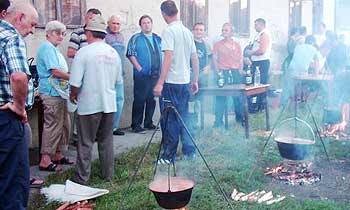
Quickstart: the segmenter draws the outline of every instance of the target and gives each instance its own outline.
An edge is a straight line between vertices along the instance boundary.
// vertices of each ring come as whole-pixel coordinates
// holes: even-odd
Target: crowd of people
[[[151,16],[143,15],[139,19],[140,32],[133,34],[127,44],[120,31],[121,25],[120,17],[113,15],[105,21],[102,12],[92,7],[86,12],[84,26],[73,31],[70,36],[67,53],[67,57],[73,59],[70,69],[63,54],[58,48],[62,43],[66,34],[66,25],[56,20],[48,22],[45,27],[46,40],[42,42],[37,51],[36,61],[37,71],[40,79],[38,89],[44,112],[44,122],[39,170],[54,172],[62,170],[62,164],[75,164],[75,173],[71,180],[81,184],[87,184],[91,173],[91,153],[94,143],[97,141],[102,177],[110,181],[114,175],[113,135],[125,135],[119,126],[124,104],[124,87],[125,63],[129,60],[133,67],[133,96],[131,128],[134,133],[143,133],[147,130],[158,129],[153,120],[156,107],[156,97],[158,97],[161,112],[162,152],[158,164],[169,164],[176,161],[176,152],[181,139],[183,159],[195,159],[196,151],[190,137],[194,133],[190,125],[189,102],[195,101],[195,118],[198,118],[198,106],[205,101],[197,93],[200,89],[214,83],[220,87],[236,84],[244,84],[245,71],[251,70],[254,83],[256,73],[260,75],[259,82],[266,85],[269,81],[269,72],[272,49],[272,37],[263,18],[259,18],[254,21],[256,34],[248,46],[242,47],[233,36],[235,28],[229,23],[223,23],[220,39],[212,45],[205,37],[206,33],[205,24],[199,22],[194,24],[192,31],[185,27],[178,18],[178,10],[174,0],[163,1],[160,7],[161,14],[167,25],[160,36],[153,32],[153,21]],[[31,133],[26,112],[33,106],[34,98],[33,83],[27,62],[26,48],[23,38],[33,33],[38,21],[38,13],[31,4],[17,2],[10,5],[10,1],[1,1],[0,35],[1,55],[0,72],[0,180],[0,205],[6,209],[24,209],[27,204],[30,178],[29,174],[28,149]],[[329,31],[317,36],[308,35],[305,27],[292,29],[287,46],[289,54],[283,62],[284,78],[284,104],[290,96],[293,85],[290,78],[307,73],[321,74],[325,69],[335,75],[346,67],[346,47],[341,38]],[[217,96],[215,100],[215,115],[214,128],[223,126],[223,117],[227,107],[227,97]],[[70,160],[64,155],[72,132],[76,132],[77,140],[77,161]],[[233,104],[236,122],[241,125],[245,124],[243,114],[243,103],[241,97],[233,97]],[[265,103],[263,97],[257,96],[256,109],[264,109]],[[70,111],[75,115],[71,121]],[[215,82],[209,80],[213,74]]]

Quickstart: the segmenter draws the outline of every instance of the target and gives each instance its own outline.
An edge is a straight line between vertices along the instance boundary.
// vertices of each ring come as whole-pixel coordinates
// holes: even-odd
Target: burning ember
[[[321,174],[313,172],[310,168],[311,168],[312,163],[310,162],[309,164],[298,162],[297,162],[290,161],[285,163],[281,163],[272,168],[267,168],[264,172],[265,175],[270,175],[275,179],[283,181],[287,184],[291,185],[295,185],[312,184],[319,182],[321,179]]]
[[[325,122],[326,124],[324,129],[325,130],[321,132],[321,137],[329,137],[335,139],[333,140],[338,140],[341,138],[349,139],[350,141],[350,137],[348,123],[346,122],[349,122],[349,104],[345,104],[342,106],[341,117],[342,118],[340,123],[333,123]]]

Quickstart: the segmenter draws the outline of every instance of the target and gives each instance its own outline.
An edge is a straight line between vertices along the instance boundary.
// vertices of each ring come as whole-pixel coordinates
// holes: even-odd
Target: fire
[[[293,185],[297,185],[297,184],[301,185],[306,183],[307,184],[312,184],[320,181],[321,177],[321,175],[312,171],[310,168],[312,166],[312,162],[308,163],[289,161],[290,162],[281,163],[272,168],[267,168],[264,172],[265,175],[271,175],[272,178],[286,182],[288,184]]]
[[[350,139],[350,134],[347,134],[346,130],[348,125],[350,109],[350,107],[348,103],[342,105],[342,122],[335,124],[327,124],[324,131],[321,133],[322,137],[331,137],[336,140],[338,140],[341,138],[339,137]]]

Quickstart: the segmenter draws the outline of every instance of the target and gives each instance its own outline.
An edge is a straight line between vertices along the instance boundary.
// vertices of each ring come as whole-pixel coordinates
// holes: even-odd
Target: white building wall
[[[254,27],[254,23],[255,19],[260,18],[264,18],[267,23],[267,28],[271,31],[273,47],[271,63],[270,71],[279,70],[284,57],[286,53],[286,45],[288,37],[289,19],[289,0],[263,0],[265,1],[257,0],[251,0],[250,21],[250,38],[253,39],[256,34]]]
[[[334,31],[335,29],[335,0],[323,0],[323,22],[326,24],[327,30],[331,30]]]
[[[213,37],[217,36],[221,34],[222,25],[226,22],[229,22],[229,1],[227,0],[208,0],[208,35],[209,37]]]

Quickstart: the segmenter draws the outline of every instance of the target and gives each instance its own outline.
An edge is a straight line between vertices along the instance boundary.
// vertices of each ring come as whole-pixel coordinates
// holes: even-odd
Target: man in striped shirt
[[[67,56],[70,58],[74,58],[75,55],[78,50],[88,44],[86,38],[87,40],[85,33],[85,27],[92,18],[97,15],[101,15],[101,13],[98,9],[92,8],[88,10],[85,16],[85,23],[84,27],[78,28],[74,31],[71,34],[68,46]]]

